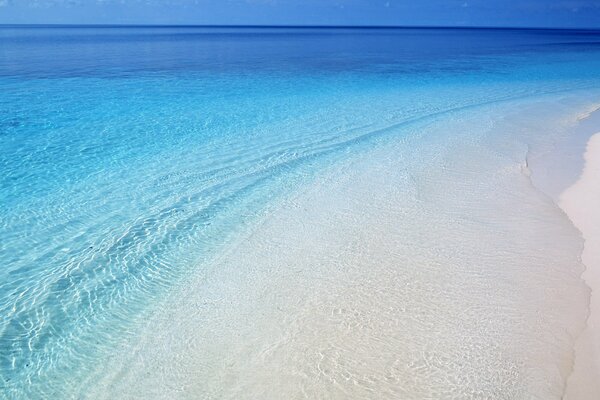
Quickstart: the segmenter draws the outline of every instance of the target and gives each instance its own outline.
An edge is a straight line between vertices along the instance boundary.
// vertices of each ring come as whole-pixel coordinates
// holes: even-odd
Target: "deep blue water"
[[[395,140],[404,124],[478,106],[548,94],[600,88],[600,32],[559,30],[248,28],[152,27],[4,27],[0,29],[0,393],[7,398],[68,398],[90,367],[112,351],[116,340],[136,330],[136,324],[182,279],[201,270],[228,242],[273,203],[340,158],[350,157],[376,142]]]

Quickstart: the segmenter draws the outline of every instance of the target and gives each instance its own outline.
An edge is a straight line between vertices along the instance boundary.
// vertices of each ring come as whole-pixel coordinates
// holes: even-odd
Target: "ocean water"
[[[588,290],[580,278],[581,237],[548,196],[531,183],[530,163],[566,141],[579,118],[600,105],[600,32],[558,30],[233,28],[159,27],[0,27],[0,396],[11,399],[76,398],[469,398],[560,399],[572,362],[572,341],[585,323]]]

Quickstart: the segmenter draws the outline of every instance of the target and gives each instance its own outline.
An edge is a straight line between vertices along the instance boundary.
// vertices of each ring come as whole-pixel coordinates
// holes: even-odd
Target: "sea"
[[[573,362],[573,342],[585,325],[590,293],[581,277],[581,236],[555,203],[558,195],[580,172],[585,141],[575,127],[600,106],[600,30],[433,28],[117,26],[4,26],[0,26],[0,399],[200,399],[387,399],[561,399]],[[563,149],[573,156],[555,158]]]

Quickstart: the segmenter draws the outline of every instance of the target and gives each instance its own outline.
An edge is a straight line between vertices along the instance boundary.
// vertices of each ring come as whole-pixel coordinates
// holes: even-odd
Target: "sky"
[[[545,27],[600,28],[600,0],[0,0],[0,24],[38,23],[57,24],[175,24],[212,25],[337,25],[470,26]]]

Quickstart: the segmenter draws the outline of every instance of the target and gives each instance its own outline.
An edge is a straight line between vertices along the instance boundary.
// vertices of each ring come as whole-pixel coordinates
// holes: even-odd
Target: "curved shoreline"
[[[600,296],[597,292],[600,288],[600,226],[600,211],[597,206],[600,202],[600,133],[596,133],[588,141],[584,155],[585,163],[583,170],[579,179],[561,194],[559,201],[559,205],[581,233],[584,240],[584,246],[581,257],[582,261],[586,268],[581,277],[591,289],[590,298],[589,314],[586,327],[577,339],[574,346],[575,356],[573,371],[567,382],[564,399],[591,400],[600,398],[600,386],[597,381],[600,350]]]
[[[553,202],[522,175],[521,164],[526,148],[511,118],[514,106],[426,125],[388,146],[377,147],[357,159],[347,160],[273,212],[263,226],[226,253],[214,267],[215,274],[190,283],[163,308],[125,357],[110,360],[111,371],[96,389],[111,391],[112,397],[134,392],[165,397],[180,390],[193,397],[210,394],[228,398],[280,398],[283,391],[293,395],[304,389],[317,396],[369,398],[370,384],[389,397],[423,398],[441,394],[486,392],[495,397],[522,398],[525,392],[538,393],[545,399],[559,399],[571,370],[573,339],[583,328],[588,297],[581,278],[578,257],[581,241],[575,228]],[[534,104],[537,111],[547,110],[550,103]],[[85,397],[94,398],[101,392],[87,392]],[[543,254],[535,250],[551,244]]]

